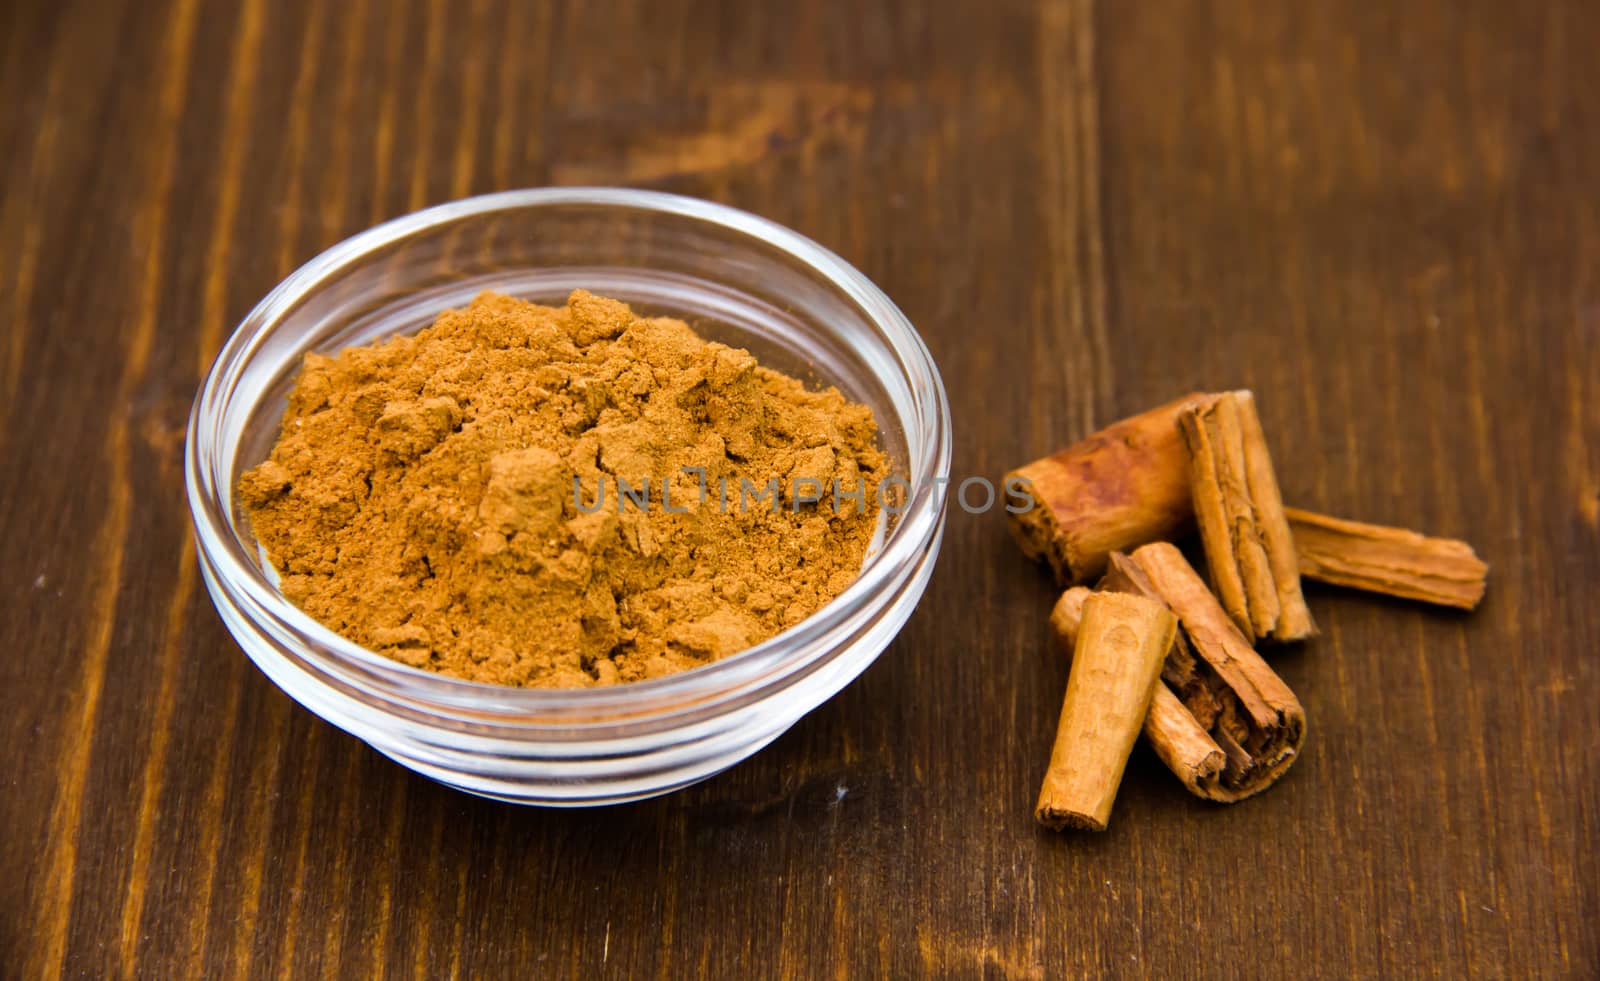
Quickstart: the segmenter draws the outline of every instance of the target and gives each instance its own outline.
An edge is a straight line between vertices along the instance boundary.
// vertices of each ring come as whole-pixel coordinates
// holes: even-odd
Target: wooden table
[[[1600,109],[1595,65],[1600,6],[1590,2],[1024,3],[585,3],[26,0],[0,5],[1,542],[0,959],[4,975],[725,976],[1587,976],[1600,972],[1600,617]],[[952,514],[939,572],[900,640],[856,683],[747,764],[668,799],[586,813],[520,809],[467,797],[412,775],[293,704],[249,665],[198,586],[181,472],[181,436],[199,377],[232,325],[282,276],[323,248],[384,218],[470,193],[554,183],[624,183],[704,196],[772,217],[835,249],[885,288],[921,330],[944,373],[957,425],[956,471],[994,476],[1101,424],[1193,388],[1253,387],[1292,504],[1469,538],[1493,567],[1487,602],[1470,616],[1314,588],[1321,639],[1272,657],[1309,712],[1308,755],[1266,796],[1229,808],[1196,802],[1141,747],[1105,835],[1043,833],[1030,817],[1067,671],[1043,623],[1054,592],[992,516]]]

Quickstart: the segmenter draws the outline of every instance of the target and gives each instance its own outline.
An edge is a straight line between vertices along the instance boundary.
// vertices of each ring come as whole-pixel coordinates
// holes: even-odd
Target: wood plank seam
[[[175,171],[177,143],[175,135],[186,98],[199,0],[175,0],[150,147],[155,157],[132,233],[130,255],[147,255],[133,303],[135,318],[126,348],[106,445],[102,448],[108,475],[105,484],[109,500],[93,551],[101,585],[93,600],[88,647],[56,767],[59,774],[44,862],[43,942],[31,950],[25,973],[32,977],[58,977],[64,972],[84,799],[99,708],[114,631],[132,503],[129,482],[129,405],[144,377],[154,339],[164,265],[168,210]]]

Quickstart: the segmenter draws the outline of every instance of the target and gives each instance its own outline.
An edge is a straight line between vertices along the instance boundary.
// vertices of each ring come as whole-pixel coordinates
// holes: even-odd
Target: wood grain
[[[0,730],[0,976],[1190,976],[1586,977],[1600,973],[1600,630],[1589,599],[1600,582],[1600,128],[1590,65],[1600,10],[1590,3],[1139,3],[605,3],[24,0],[0,5],[0,378],[1,686],[11,697]],[[1227,809],[1192,800],[1143,747],[1131,759],[1111,831],[1092,840],[1037,832],[1030,815],[1067,672],[1045,624],[1053,587],[1017,555],[998,516],[955,515],[923,606],[877,666],[752,761],[670,798],[585,814],[521,810],[469,798],[413,776],[292,704],[247,663],[198,587],[182,483],[181,442],[189,400],[230,327],[293,266],[371,223],[466,193],[585,180],[637,184],[722,200],[798,228],[862,267],[918,324],[943,371],[958,428],[956,470],[996,477],[1107,422],[1194,389],[1253,388],[1287,500],[1303,507],[1470,540],[1495,572],[1482,607],[1466,617],[1312,586],[1308,598],[1325,636],[1272,656],[1310,720],[1306,754],[1268,795]]]

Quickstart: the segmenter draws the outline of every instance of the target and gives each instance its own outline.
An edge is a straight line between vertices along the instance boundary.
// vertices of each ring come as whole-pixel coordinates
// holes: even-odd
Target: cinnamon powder
[[[476,681],[518,686],[571,687],[642,680],[706,664],[764,640],[812,614],[855,580],[879,519],[874,489],[888,471],[870,409],[758,365],[750,353],[703,340],[681,320],[636,317],[626,305],[578,290],[561,309],[487,293],[416,335],[328,355],[307,354],[271,457],[241,477],[238,494],[288,599],[348,639],[409,665]]]

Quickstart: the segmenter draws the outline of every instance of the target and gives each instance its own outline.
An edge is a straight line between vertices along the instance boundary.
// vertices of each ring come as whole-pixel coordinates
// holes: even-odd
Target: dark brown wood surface
[[[1590,2],[1206,2],[600,3],[15,0],[0,5],[0,543],[0,971],[7,976],[1008,976],[1596,976],[1600,961],[1600,161],[1600,6]],[[1044,625],[1053,590],[1018,554],[997,516],[952,515],[939,569],[918,613],[873,669],[756,758],[696,788],[644,804],[573,814],[477,801],[412,775],[293,704],[249,665],[198,586],[181,475],[182,427],[200,375],[233,324],[294,265],[376,221],[469,193],[552,183],[627,183],[708,197],[778,219],[838,251],[886,289],[920,328],[944,372],[957,429],[956,470],[994,476],[1106,422],[1193,388],[1253,387],[1291,504],[1470,539],[1493,568],[1486,603],[1470,616],[1313,588],[1321,639],[1272,656],[1309,714],[1308,755],[1266,796],[1227,808],[1194,801],[1140,748],[1104,835],[1046,834],[1030,817],[1066,675]]]

